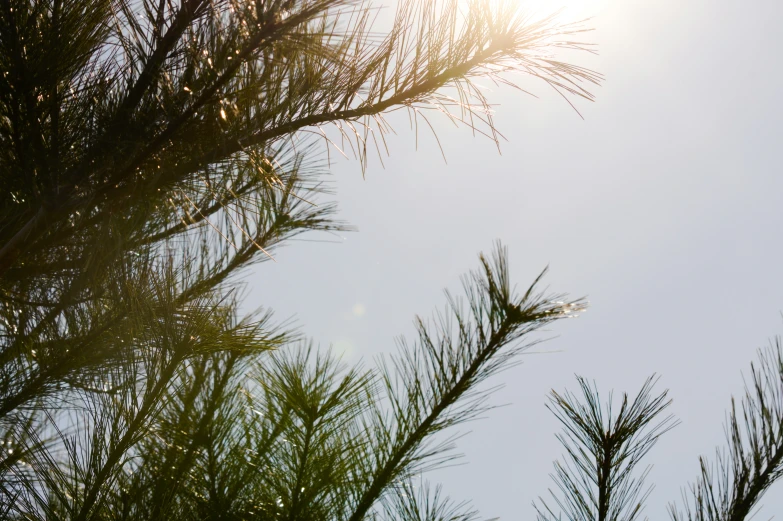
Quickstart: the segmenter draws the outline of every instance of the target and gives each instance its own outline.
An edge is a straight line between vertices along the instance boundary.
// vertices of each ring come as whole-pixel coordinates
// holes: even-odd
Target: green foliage
[[[232,309],[236,275],[253,263],[269,259],[274,246],[301,232],[340,230],[346,226],[333,219],[334,206],[317,202],[325,191],[317,145],[308,135],[326,136],[324,125],[336,126],[364,162],[372,140],[390,130],[382,114],[404,107],[417,119],[431,108],[488,135],[495,135],[488,104],[471,81],[481,75],[504,81],[503,72],[520,71],[567,92],[589,98],[578,82],[597,82],[598,75],[542,56],[545,47],[578,47],[569,36],[579,29],[559,26],[550,20],[532,23],[513,15],[508,6],[488,1],[472,2],[463,10],[455,3],[403,2],[386,37],[372,31],[373,6],[337,0],[270,1],[196,0],[6,0],[0,7],[0,218],[0,366],[0,418],[64,385],[75,385],[82,374],[125,359],[121,349],[111,344],[140,345],[137,328],[153,323],[176,336],[174,316],[186,326],[201,305]],[[215,318],[215,328],[231,331],[224,318]],[[201,345],[199,349],[222,351],[228,346]],[[171,342],[156,333],[156,342]]]
[[[344,369],[332,355],[318,354],[308,347],[289,347],[248,357],[243,349],[188,353],[133,360],[129,358],[94,383],[106,386],[73,388],[58,393],[59,409],[30,410],[30,422],[13,430],[13,451],[4,462],[3,493],[15,501],[5,506],[26,517],[78,519],[362,519],[375,516],[409,519],[415,514],[430,519],[453,519],[452,505],[435,495],[425,498],[406,492],[412,476],[451,459],[450,443],[431,443],[434,436],[483,411],[487,394],[476,390],[477,384],[506,365],[527,346],[522,339],[540,327],[579,311],[583,305],[539,294],[534,285],[521,296],[510,289],[504,253],[500,248],[492,261],[482,257],[482,270],[465,279],[466,306],[449,297],[449,307],[429,324],[418,318],[418,339],[412,344],[402,341],[400,354],[376,370]],[[195,330],[162,325],[179,339]],[[224,342],[222,331],[216,337],[199,341]],[[283,339],[264,338],[265,346]]]
[[[551,392],[549,407],[564,426],[564,432],[557,436],[566,449],[566,463],[556,462],[552,477],[561,493],[549,491],[560,512],[555,512],[542,498],[536,507],[539,521],[565,519],[571,521],[630,521],[639,518],[651,489],[642,485],[651,467],[634,476],[633,470],[661,436],[679,423],[671,416],[659,417],[671,403],[666,391],[654,397],[651,393],[655,378],[648,379],[636,397],[630,403],[627,395],[623,395],[619,411],[612,413],[612,396],[603,404],[595,386],[578,376],[583,396],[582,401],[570,393]],[[738,415],[733,398],[726,428],[728,450],[718,450],[715,464],[711,465],[703,456],[699,458],[701,472],[696,482],[683,492],[684,508],[680,509],[674,504],[668,505],[672,521],[743,521],[751,518],[768,488],[783,475],[783,344],[779,338],[774,343],[760,352],[758,362],[751,365],[751,378],[742,401],[742,414]]]
[[[553,494],[555,501],[567,514],[567,519],[632,521],[638,518],[649,490],[643,489],[643,481],[649,468],[638,477],[634,477],[633,470],[661,435],[676,425],[671,415],[658,422],[657,418],[672,402],[666,400],[666,392],[653,398],[650,393],[654,382],[653,377],[647,380],[638,394],[631,402],[624,393],[619,410],[613,415],[611,394],[605,407],[596,388],[582,378],[578,379],[584,398],[584,404],[570,393],[562,395],[552,391],[550,398],[551,409],[565,427],[565,432],[557,436],[568,454],[568,463],[556,463],[554,480],[565,494],[564,501]],[[538,509],[539,519],[551,519],[555,513],[542,501],[542,508]]]
[[[746,387],[739,415],[733,398],[726,427],[728,449],[717,450],[715,464],[710,464],[706,458],[700,456],[700,475],[683,496],[685,502],[684,513],[674,505],[670,505],[671,518],[675,521],[738,521],[750,518],[764,493],[774,482],[783,476],[783,345],[778,337],[768,348],[759,351],[757,364],[751,365],[750,381]]]
[[[12,519],[346,519],[358,521],[373,517],[472,518],[438,493],[418,497],[404,491],[411,476],[452,458],[439,434],[487,407],[479,383],[510,364],[537,328],[581,309],[579,301],[565,304],[531,290],[520,296],[512,292],[502,250],[467,281],[465,303],[449,297],[447,310],[429,323],[417,320],[418,340],[401,345],[400,354],[375,369],[344,369],[334,358],[297,345],[301,338],[266,312],[240,318],[237,293],[243,269],[271,258],[275,247],[301,232],[345,230],[323,198],[323,152],[337,146],[329,137],[337,134],[366,168],[368,153],[386,149],[387,113],[405,108],[417,124],[435,113],[497,141],[489,103],[473,83],[478,76],[514,86],[507,73],[516,72],[546,83],[565,95],[592,99],[584,86],[600,82],[598,74],[553,59],[551,49],[589,49],[573,41],[580,27],[520,18],[509,5],[491,0],[403,1],[384,35],[372,29],[377,9],[368,3],[337,0],[4,0],[0,1],[0,431],[0,515]]]
[[[324,150],[346,148],[366,167],[371,152],[386,153],[387,113],[405,108],[416,126],[435,113],[498,142],[490,104],[473,81],[480,77],[523,90],[508,73],[518,73],[549,85],[568,98],[593,99],[586,87],[601,82],[599,74],[552,58],[553,49],[591,50],[577,41],[581,27],[519,17],[511,4],[489,0],[402,0],[386,33],[372,28],[378,10],[369,3],[335,0],[0,0],[0,497],[2,519],[49,520],[129,520],[475,521],[478,513],[443,496],[439,487],[413,486],[414,476],[453,460],[454,427],[489,408],[482,381],[513,364],[539,328],[581,311],[584,303],[539,293],[536,280],[521,296],[512,290],[503,247],[464,280],[464,298],[447,295],[447,307],[430,320],[416,319],[416,340],[401,340],[398,354],[370,368],[346,367],[331,354],[318,352],[268,312],[239,317],[237,290],[245,267],[271,259],[274,248],[300,232],[346,230],[323,199]],[[540,519],[631,521],[639,518],[648,492],[636,467],[662,434],[675,425],[671,417],[658,418],[670,403],[648,380],[634,400],[624,396],[618,411],[602,403],[596,388],[579,378],[583,398],[552,392],[550,407],[565,427],[566,463],[556,463],[552,509],[542,500],[536,507]],[[685,495],[684,509],[669,508],[674,521],[737,521],[748,519],[765,491],[783,474],[783,350],[779,342],[754,365],[740,415],[732,404],[727,428],[729,451],[719,451],[714,466],[701,459],[701,474]]]

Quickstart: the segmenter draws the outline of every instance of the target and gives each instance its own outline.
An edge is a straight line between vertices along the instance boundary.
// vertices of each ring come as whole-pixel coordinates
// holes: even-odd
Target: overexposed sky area
[[[528,82],[540,99],[498,88],[489,97],[498,104],[495,123],[507,138],[500,155],[490,141],[436,119],[435,126],[449,162],[445,163],[433,137],[420,129],[418,147],[405,118],[397,119],[385,168],[373,157],[363,180],[358,161],[338,161],[330,168],[341,216],[360,230],[340,236],[310,235],[276,252],[277,263],[265,262],[249,275],[248,307],[270,306],[280,319],[295,316],[303,331],[324,349],[331,345],[349,361],[371,364],[374,356],[394,351],[394,336],[411,333],[413,314],[425,315],[444,304],[442,288],[459,289],[459,275],[477,266],[477,252],[490,250],[496,237],[509,246],[512,278],[523,288],[548,264],[547,284],[554,291],[589,297],[590,309],[580,319],[558,322],[539,349],[552,353],[525,355],[523,364],[499,375],[491,383],[504,385],[492,403],[510,404],[463,428],[471,432],[458,443],[466,464],[429,475],[457,500],[470,500],[484,517],[512,521],[534,518],[531,501],[551,487],[552,462],[563,452],[554,436],[560,426],[544,405],[548,390],[575,389],[574,373],[596,380],[601,391],[636,392],[649,374],[661,374],[658,389],[670,388],[674,413],[683,423],[663,438],[647,458],[654,466],[648,482],[656,485],[645,510],[651,520],[667,518],[665,508],[697,474],[699,455],[713,456],[715,446],[723,443],[723,422],[731,396],[743,393],[742,374],[768,339],[783,332],[783,177],[780,166],[783,130],[783,79],[780,36],[783,3],[766,0],[692,0],[551,2],[536,0],[535,10],[553,11],[565,4],[561,19],[568,21],[593,15],[591,40],[599,44],[599,56],[571,55],[567,58],[606,75],[595,103],[577,102],[584,121],[550,89]],[[783,517],[783,485],[779,483],[766,494],[758,519]]]

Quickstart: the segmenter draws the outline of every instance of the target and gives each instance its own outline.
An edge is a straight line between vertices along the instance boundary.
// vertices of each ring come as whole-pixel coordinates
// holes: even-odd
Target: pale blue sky
[[[655,465],[649,481],[656,484],[646,512],[652,520],[665,518],[665,504],[680,497],[680,489],[696,476],[699,454],[711,454],[723,438],[722,422],[731,395],[742,393],[742,373],[769,338],[783,331],[783,225],[783,177],[780,172],[783,120],[780,28],[783,4],[771,1],[707,0],[662,1],[572,0],[563,20],[591,13],[600,55],[573,58],[607,76],[594,104],[579,103],[584,121],[550,91],[539,86],[540,100],[502,89],[491,98],[500,104],[495,121],[508,140],[499,156],[491,142],[439,122],[438,132],[449,162],[445,164],[431,136],[421,136],[418,150],[405,124],[398,124],[384,169],[373,160],[363,181],[357,160],[332,166],[341,217],[360,229],[338,244],[298,241],[277,252],[277,263],[265,263],[250,275],[248,304],[271,306],[279,317],[295,316],[305,332],[323,347],[332,344],[354,361],[394,350],[394,336],[412,331],[411,318],[443,304],[442,287],[458,288],[458,275],[476,267],[476,255],[499,237],[509,247],[513,280],[523,287],[547,264],[551,290],[590,298],[591,309],[577,320],[559,322],[542,349],[558,353],[526,356],[522,365],[500,375],[492,382],[505,384],[493,402],[510,404],[467,428],[473,432],[459,443],[466,465],[432,474],[455,499],[470,499],[483,515],[509,521],[533,518],[532,500],[552,486],[548,475],[562,450],[553,436],[560,427],[544,406],[548,389],[575,388],[574,372],[598,381],[600,389],[635,392],[650,373],[663,375],[658,388],[671,388],[673,411],[683,424],[664,437],[648,458]],[[766,495],[760,519],[783,516],[783,484]],[[561,3],[536,0],[539,9]]]

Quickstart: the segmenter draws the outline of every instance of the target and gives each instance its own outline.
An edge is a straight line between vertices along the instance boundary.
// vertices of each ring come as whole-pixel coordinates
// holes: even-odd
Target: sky
[[[783,3],[762,0],[540,1],[520,5],[551,12],[565,6],[560,18],[567,22],[590,15],[599,54],[567,57],[606,75],[593,103],[576,103],[583,120],[562,99],[539,84],[535,98],[505,88],[489,93],[498,106],[495,121],[507,139],[499,153],[492,142],[440,121],[434,124],[447,159],[446,163],[432,136],[421,132],[417,143],[406,122],[397,121],[384,166],[372,159],[363,179],[358,161],[337,161],[329,171],[342,218],[358,228],[358,232],[306,237],[277,251],[275,263],[265,262],[248,275],[247,307],[270,306],[280,319],[292,317],[315,343],[343,354],[345,361],[372,364],[375,356],[395,351],[395,336],[412,334],[412,318],[444,305],[443,288],[459,289],[459,275],[477,267],[477,252],[490,250],[496,238],[509,248],[512,279],[523,289],[546,265],[549,289],[590,300],[590,309],[576,320],[559,321],[542,337],[550,339],[522,358],[523,364],[496,376],[489,384],[503,384],[491,403],[505,406],[466,426],[458,448],[464,464],[426,475],[457,500],[470,500],[485,519],[520,520],[533,518],[532,501],[553,485],[549,475],[562,450],[554,436],[560,426],[545,406],[548,391],[576,390],[575,373],[596,381],[600,390],[635,393],[650,374],[661,375],[656,390],[669,389],[679,426],[662,438],[646,460],[654,465],[647,482],[655,485],[645,512],[652,519],[666,518],[666,507],[697,474],[699,455],[711,456],[723,440],[723,423],[730,398],[743,392],[742,374],[769,339],[783,332],[783,225],[783,178],[780,174],[783,110],[779,31]],[[779,483],[765,495],[759,519],[783,517],[783,484]]]

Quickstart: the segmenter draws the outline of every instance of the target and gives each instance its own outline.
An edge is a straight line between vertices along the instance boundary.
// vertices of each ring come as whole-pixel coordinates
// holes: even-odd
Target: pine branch
[[[172,478],[166,487],[158,485],[154,490],[150,503],[151,507],[149,519],[165,519],[166,505],[178,497],[187,475],[195,464],[197,459],[197,449],[208,437],[208,431],[217,419],[218,410],[230,398],[226,395],[230,383],[236,374],[240,359],[240,353],[229,353],[219,372],[212,372],[210,376],[217,380],[209,389],[209,393],[199,419],[194,428],[189,439],[185,439],[186,446],[184,450],[176,444],[172,444],[159,468],[172,469]],[[191,384],[191,390],[183,404],[178,427],[181,434],[183,428],[193,424],[193,419],[187,416],[202,389],[198,380]],[[195,373],[199,376],[206,377],[208,369],[216,366],[219,360],[217,356],[211,355],[211,362],[216,365],[203,366]],[[179,434],[173,428],[172,433]],[[172,465],[172,459],[177,464]]]
[[[558,514],[540,497],[540,506],[534,503],[539,520],[560,519],[563,514],[571,521],[633,521],[639,517],[651,488],[645,489],[643,484],[650,467],[635,478],[635,468],[663,434],[678,425],[671,415],[658,420],[659,415],[671,404],[666,391],[657,396],[650,396],[656,378],[649,378],[632,402],[624,393],[619,410],[615,415],[612,410],[612,395],[603,404],[596,388],[581,377],[577,377],[583,395],[581,399],[568,392],[562,395],[552,390],[548,407],[564,426],[564,432],[556,436],[566,449],[567,459],[565,463],[556,462],[553,479],[562,493],[562,498],[549,491],[562,514]]]
[[[384,518],[389,520],[402,521],[475,521],[479,516],[475,510],[469,510],[467,502],[457,503],[442,495],[442,487],[436,486],[433,490],[429,483],[423,482],[418,488],[411,482],[407,482],[397,487],[395,496],[384,503]]]
[[[710,464],[706,458],[700,457],[700,476],[683,495],[684,511],[679,510],[675,504],[669,504],[669,511],[673,521],[742,521],[750,518],[753,510],[769,487],[783,475],[783,345],[780,338],[776,338],[774,343],[767,348],[758,352],[758,364],[751,364],[750,385],[746,385],[740,415],[733,399],[726,429],[728,451],[717,450],[715,464]]]
[[[366,518],[371,508],[397,480],[406,478],[420,463],[436,457],[438,450],[420,452],[425,441],[439,431],[471,418],[481,411],[485,395],[476,393],[476,386],[493,373],[507,366],[513,357],[523,350],[523,346],[506,347],[519,339],[552,321],[583,309],[581,301],[566,303],[554,301],[535,294],[535,282],[522,297],[514,296],[509,286],[505,250],[498,245],[492,263],[481,256],[483,271],[465,279],[464,284],[471,312],[471,317],[463,317],[457,303],[450,298],[450,312],[459,326],[457,339],[452,338],[451,326],[447,319],[442,319],[433,336],[421,319],[417,321],[420,339],[418,346],[403,350],[395,365],[401,377],[398,391],[394,383],[395,377],[387,372],[385,378],[388,393],[391,400],[397,432],[391,435],[391,444],[381,438],[373,450],[380,452],[378,467],[371,472],[348,517],[349,521],[360,521]],[[380,432],[388,432],[392,426],[379,426]]]
[[[485,6],[476,5],[475,19],[468,18],[469,28],[476,34],[464,33],[459,46],[446,39],[446,27],[457,22],[446,14],[441,21],[436,17],[423,23],[431,25],[431,31],[421,33],[438,35],[437,45],[426,59],[417,55],[409,65],[406,61],[407,50],[398,48],[398,40],[415,12],[404,6],[403,15],[384,44],[362,62],[368,41],[368,29],[360,24],[335,51],[328,51],[329,39],[321,33],[307,33],[307,23],[320,13],[335,6],[334,0],[322,0],[302,7],[280,24],[265,25],[246,38],[226,41],[240,46],[234,59],[219,66],[221,72],[216,79],[199,88],[193,103],[176,102],[178,107],[165,123],[151,118],[152,128],[130,127],[151,137],[145,146],[147,151],[137,155],[135,145],[130,145],[131,168],[119,168],[114,157],[122,151],[113,146],[104,151],[108,163],[95,164],[95,183],[88,189],[76,188],[71,196],[50,206],[45,215],[34,212],[0,248],[0,269],[7,270],[24,251],[38,242],[44,222],[56,222],[80,208],[100,203],[117,209],[138,197],[148,197],[189,177],[199,169],[232,156],[245,148],[269,142],[311,126],[375,116],[391,109],[423,101],[441,87],[476,74],[500,77],[491,67],[514,69],[501,64],[505,60],[517,60],[521,69],[575,95],[590,97],[586,90],[570,88],[564,81],[584,80],[598,82],[598,75],[549,60],[536,61],[523,55],[526,48],[534,49],[548,38],[552,31],[544,24],[530,28],[506,23],[503,12],[495,20]],[[316,80],[321,76],[332,91],[292,90],[285,65],[270,82],[252,87],[242,102],[259,123],[286,107],[292,108],[284,119],[262,129],[252,123],[240,134],[230,135],[216,147],[195,153],[191,149],[181,156],[181,164],[142,175],[152,161],[159,163],[159,158],[152,158],[156,150],[170,154],[185,145],[178,130],[189,120],[197,127],[200,123],[192,120],[196,111],[214,114],[218,91],[240,79],[237,74],[243,66],[256,67],[255,56],[271,42],[279,42],[286,38],[303,48],[294,51],[293,57],[303,59],[302,66],[315,68],[300,71]],[[260,108],[252,95],[274,86],[276,81],[294,96],[269,110]],[[151,86],[149,77],[157,70],[161,76],[168,73],[158,59],[145,60],[153,72],[143,72],[135,85]],[[351,108],[357,92],[368,87],[369,100]],[[385,66],[395,67],[395,82],[387,81]],[[119,121],[127,118],[117,115],[123,110],[111,109],[110,118]],[[359,50],[358,57],[347,53],[354,43]],[[337,100],[344,107],[334,111],[328,108]],[[180,99],[179,92],[166,93],[167,99]],[[171,72],[176,75],[182,72],[175,61]],[[89,153],[79,164],[93,164]],[[177,84],[170,81],[160,87],[169,90]],[[264,61],[263,74],[270,72],[269,61]],[[187,60],[196,64],[195,48]],[[456,12],[456,7],[449,5],[444,13]],[[387,56],[400,53],[398,57],[390,63]],[[396,93],[386,94],[393,82]],[[101,127],[112,128],[112,123],[101,122]],[[338,71],[337,75],[327,78],[328,71]],[[230,89],[221,96],[238,94]],[[139,96],[134,89],[134,95],[123,99],[135,99]],[[450,51],[439,57],[448,44]],[[471,114],[476,111],[462,104]],[[181,31],[172,26],[173,35]],[[105,170],[109,178],[101,179]],[[296,29],[301,34],[288,34]],[[16,251],[23,242],[24,249]]]

